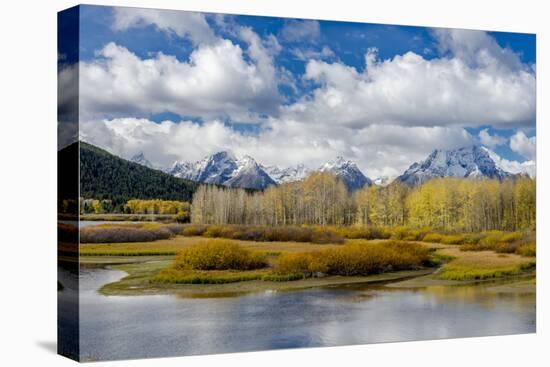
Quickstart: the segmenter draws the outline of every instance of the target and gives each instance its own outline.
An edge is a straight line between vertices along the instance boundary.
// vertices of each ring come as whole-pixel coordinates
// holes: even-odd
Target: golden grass
[[[489,231],[478,234],[477,241],[466,241],[461,248],[464,251],[482,251],[489,250],[501,253],[514,253],[526,256],[531,256],[532,251],[518,251],[518,248],[523,245],[535,242],[535,232],[513,232],[493,231]]]
[[[460,248],[452,246],[438,250],[438,253],[447,256],[452,256],[454,259],[444,266],[439,275],[440,279],[453,280],[469,280],[495,278],[512,275],[520,274],[535,267],[535,259],[531,257],[525,257],[514,254],[499,254],[492,251],[476,251],[478,252],[461,251]]]
[[[160,240],[153,242],[118,243],[92,244],[80,244],[80,256],[130,256],[175,255],[184,248],[189,245],[175,240],[178,238],[172,238],[174,239]]]
[[[520,255],[522,256],[531,257],[535,257],[536,255],[536,244],[534,243],[529,243],[525,244],[519,245],[515,252]]]
[[[206,243],[212,239],[201,237],[191,237],[177,236],[173,238],[148,242],[116,243],[92,244],[80,244],[80,256],[139,256],[162,255],[175,255],[182,250],[190,246]],[[276,254],[284,252],[301,252],[338,247],[342,245],[328,244],[318,244],[299,242],[263,242],[232,240],[226,240],[240,245],[244,248],[252,250],[263,251],[269,254]]]
[[[419,242],[433,248],[432,259],[442,260],[438,263],[445,263],[437,276],[442,279],[465,280],[486,279],[522,273],[534,267],[536,248],[534,243],[521,244],[519,254],[500,254],[490,250],[482,251],[461,251],[465,245],[460,246],[437,243]],[[212,239],[198,236],[191,237],[181,236],[176,236],[172,238],[150,242],[116,243],[94,244],[80,244],[80,256],[122,256],[174,256],[184,249],[199,244],[203,244]],[[250,250],[264,252],[270,265],[276,266],[279,255],[290,253],[301,253],[331,249],[337,249],[344,246],[339,244],[318,244],[303,242],[270,242],[235,240],[227,239],[228,242],[237,244],[243,248]],[[346,240],[346,245],[362,243],[368,241],[355,239]],[[386,244],[389,240],[369,240],[368,244]],[[510,239],[516,239],[512,235]]]
[[[133,295],[156,294],[175,294],[181,297],[196,297],[200,298],[211,297],[224,297],[255,292],[264,292],[268,290],[283,291],[305,289],[314,287],[344,285],[361,283],[361,284],[400,280],[429,274],[434,270],[430,269],[386,273],[367,276],[348,277],[330,276],[319,278],[304,278],[300,275],[295,280],[283,275],[266,274],[259,280],[242,281],[227,283],[177,283],[153,281],[153,279],[169,262],[154,262],[118,265],[112,266],[116,269],[128,272],[128,276],[116,282],[107,284],[98,291],[106,295]]]
[[[151,278],[151,283],[172,284],[222,284],[253,281],[282,282],[299,280],[305,278],[303,274],[278,274],[274,273],[269,269],[262,269],[242,271],[236,270],[213,270],[205,271],[189,269],[177,269],[173,267],[168,267],[159,272]]]
[[[244,281],[261,280],[263,276],[269,275],[269,270],[263,269],[249,271],[229,270],[213,270],[205,271],[189,269],[177,269],[170,267],[161,271],[151,279],[153,282],[162,283],[189,284],[219,284],[232,283]]]

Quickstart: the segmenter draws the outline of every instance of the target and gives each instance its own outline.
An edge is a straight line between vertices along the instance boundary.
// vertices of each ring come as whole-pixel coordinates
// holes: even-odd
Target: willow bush
[[[263,226],[241,225],[199,225],[192,224],[183,226],[182,234],[186,236],[203,236],[213,238],[224,238],[247,241],[274,242],[274,241],[289,242],[307,242],[323,244],[326,243],[344,243],[344,238],[331,228],[319,226]]]
[[[430,249],[422,244],[400,241],[391,241],[384,243],[369,243],[365,241],[347,244],[340,247],[314,252],[281,255],[275,271],[280,274],[292,274],[299,273],[309,276],[314,276],[319,273],[331,275],[358,276],[374,274],[391,271],[416,269],[429,264],[430,256]]]
[[[158,226],[150,228],[144,228],[132,226],[94,227],[96,226],[91,226],[80,229],[80,243],[114,243],[137,242],[148,242],[163,239],[167,239],[173,236],[175,234],[169,228]]]
[[[203,243],[191,246],[182,250],[177,256],[174,261],[173,268],[176,270],[249,270],[260,269],[266,267],[267,263],[265,254],[259,252],[246,249],[232,242],[224,240],[213,239]]]

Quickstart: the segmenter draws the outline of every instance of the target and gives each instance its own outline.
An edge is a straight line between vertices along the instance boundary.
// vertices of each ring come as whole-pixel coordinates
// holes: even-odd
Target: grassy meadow
[[[509,277],[532,273],[535,268],[535,232],[490,231],[475,233],[455,233],[398,227],[280,226],[207,225],[148,223],[110,223],[86,227],[80,230],[81,239],[91,239],[80,244],[81,261],[85,264],[111,264],[114,268],[126,271],[129,275],[118,282],[107,285],[101,291],[106,294],[133,294],[167,292],[207,293],[213,292],[253,291],[269,289],[297,289],[307,287],[377,281],[401,280],[412,277],[427,276],[433,280],[466,282]]]

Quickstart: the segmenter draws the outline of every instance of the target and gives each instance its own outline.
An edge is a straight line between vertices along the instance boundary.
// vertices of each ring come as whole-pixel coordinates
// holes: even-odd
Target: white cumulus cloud
[[[455,57],[474,67],[516,70],[521,69],[529,69],[528,65],[523,65],[518,55],[510,49],[500,47],[496,40],[484,31],[457,29],[442,29],[433,29],[433,33],[438,41],[438,49],[443,53],[449,52],[450,57]]]
[[[119,118],[110,120],[97,120],[81,123],[81,139],[104,148],[123,157],[130,157],[139,152],[144,152],[147,158],[157,166],[170,166],[175,160],[194,161],[212,153],[228,149],[239,155],[251,155],[261,163],[267,165],[277,165],[283,167],[303,163],[312,168],[317,168],[323,163],[340,155],[355,161],[364,172],[371,177],[386,176],[400,175],[412,162],[424,159],[434,148],[447,149],[472,144],[474,139],[463,129],[452,127],[406,127],[386,125],[373,125],[357,131],[341,126],[335,128],[325,125],[318,125],[314,127],[294,121],[279,121],[271,120],[258,135],[248,135],[237,132],[217,119],[200,124],[189,121],[174,122],[168,121],[157,123],[146,119],[128,118]]]
[[[481,130],[478,135],[479,138],[482,145],[486,146],[492,149],[493,149],[497,146],[501,145],[506,144],[507,140],[505,137],[500,136],[496,134],[495,135],[491,135],[488,130],[488,128]]]
[[[522,162],[508,160],[499,156],[499,155],[492,151],[488,150],[489,155],[495,162],[497,166],[508,172],[515,174],[526,174],[532,177],[536,177],[536,162],[533,160],[529,160]]]
[[[176,57],[159,53],[149,59],[142,59],[127,49],[111,42],[98,52],[99,59],[80,63],[81,109],[84,118],[96,116],[125,116],[146,115],[152,113],[171,112],[186,116],[196,116],[209,117],[230,116],[236,120],[247,120],[259,112],[265,113],[275,111],[280,102],[277,87],[276,73],[265,50],[253,32],[246,32],[250,46],[248,52],[250,60],[245,60],[244,51],[237,45],[228,40],[218,40],[215,44],[201,46],[194,50],[187,61],[179,61]]]
[[[359,128],[372,124],[390,124],[408,126],[468,126],[491,125],[495,127],[509,127],[533,123],[535,115],[535,75],[530,69],[522,68],[517,69],[497,68],[493,64],[472,66],[469,62],[458,57],[426,59],[410,51],[386,60],[378,60],[375,50],[369,50],[365,56],[365,69],[361,71],[339,62],[329,63],[313,59],[307,63],[304,77],[320,85],[309,95],[305,96],[295,104],[283,108],[284,114],[290,118],[305,121],[338,124]]]
[[[448,149],[480,142],[490,148],[505,144],[507,139],[485,129],[473,138],[464,128],[487,125],[498,130],[532,125],[535,118],[535,90],[536,78],[534,67],[522,64],[519,56],[509,49],[500,47],[488,33],[477,31],[433,30],[440,56],[430,59],[410,51],[381,61],[375,48],[369,48],[364,55],[364,66],[354,67],[341,62],[329,47],[320,48],[320,24],[315,21],[288,20],[279,34],[295,57],[306,62],[303,76],[276,65],[275,59],[283,48],[274,35],[259,36],[250,28],[224,22],[242,43],[217,37],[202,14],[116,8],[113,28],[121,31],[153,24],[161,32],[192,40],[194,48],[186,61],[160,52],[142,59],[126,48],[111,42],[98,51],[97,58],[80,63],[80,94],[81,138],[124,157],[143,151],[149,160],[159,166],[168,166],[175,160],[194,161],[220,150],[232,150],[238,155],[251,155],[262,164],[284,166],[304,163],[312,169],[339,155],[355,161],[370,178],[399,175],[414,162],[422,160],[434,149]],[[526,169],[535,158],[535,137],[529,138],[521,131],[510,138],[510,148],[529,160],[523,163],[500,159],[500,164],[512,172]],[[141,117],[163,112],[202,117],[203,123],[184,120],[157,123]],[[223,123],[227,121],[261,123],[260,132],[256,135],[242,133]],[[304,91],[297,86],[300,82],[313,87],[287,105],[277,88],[284,85],[297,94]]]
[[[159,30],[170,34],[174,34],[182,38],[187,37],[195,44],[204,43],[211,43],[217,41],[214,33],[208,24],[203,14],[194,12],[177,11],[150,9],[123,7],[114,7],[113,11],[114,18],[112,26],[114,30],[124,31],[132,28],[153,25]]]
[[[534,160],[536,156],[536,136],[531,137],[527,137],[523,131],[519,131],[513,135],[510,139],[510,148],[517,153],[529,160]]]

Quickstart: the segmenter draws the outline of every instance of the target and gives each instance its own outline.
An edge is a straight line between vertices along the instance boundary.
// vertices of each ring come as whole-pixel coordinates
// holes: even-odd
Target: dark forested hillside
[[[84,198],[105,199],[113,201],[114,206],[119,206],[131,199],[156,199],[190,201],[198,185],[194,182],[174,177],[161,171],[152,169],[120,158],[88,143],[80,142],[80,196]]]

